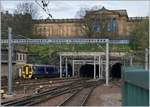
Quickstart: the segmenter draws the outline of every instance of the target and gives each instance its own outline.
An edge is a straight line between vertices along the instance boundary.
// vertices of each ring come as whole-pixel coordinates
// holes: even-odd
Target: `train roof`
[[[50,67],[54,67],[56,65],[52,65],[42,64],[28,64],[26,65],[37,66],[43,66]]]

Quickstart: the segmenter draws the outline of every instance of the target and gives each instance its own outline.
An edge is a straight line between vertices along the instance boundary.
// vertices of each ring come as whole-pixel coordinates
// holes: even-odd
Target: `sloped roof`
[[[103,13],[108,12],[116,13],[123,16],[128,16],[127,11],[125,9],[119,10],[109,10],[104,7],[102,7],[102,8],[98,10],[95,10],[91,11],[93,10],[87,11],[87,15],[88,14],[96,13],[99,14]]]

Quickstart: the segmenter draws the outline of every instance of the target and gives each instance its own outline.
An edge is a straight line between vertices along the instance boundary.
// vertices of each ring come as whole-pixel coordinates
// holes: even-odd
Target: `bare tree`
[[[91,38],[89,37],[94,37],[98,38],[99,37],[106,38],[111,37],[109,36],[110,34],[112,38],[113,37],[115,37],[113,36],[118,34],[116,34],[117,32],[118,31],[112,32],[106,30],[110,30],[106,28],[108,27],[111,26],[112,21],[111,20],[109,17],[109,15],[107,19],[106,20],[107,14],[103,13],[97,14],[93,13],[99,11],[100,8],[101,10],[101,6],[95,6],[90,9],[82,8],[77,12],[76,16],[77,16],[83,20],[83,22],[84,23],[80,24],[81,29],[80,29],[83,35],[88,37]]]
[[[75,16],[77,18],[84,18],[85,14],[86,16],[86,11],[90,9],[88,8],[80,8],[79,11],[78,10]]]
[[[34,19],[38,17],[38,8],[35,4],[31,2],[32,3],[28,2],[25,2],[17,4],[17,6],[15,10],[14,9],[14,14],[24,14],[22,15],[26,14],[30,14],[32,17]]]

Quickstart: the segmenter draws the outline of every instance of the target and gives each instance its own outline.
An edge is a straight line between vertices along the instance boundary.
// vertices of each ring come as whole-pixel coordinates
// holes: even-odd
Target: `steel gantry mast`
[[[11,82],[12,78],[12,44],[18,44],[22,45],[27,44],[38,44],[36,45],[41,44],[43,45],[48,44],[87,44],[91,43],[102,44],[106,44],[106,49],[105,53],[106,57],[105,70],[106,80],[106,84],[108,87],[109,77],[109,44],[115,44],[113,43],[122,44],[128,44],[128,41],[127,40],[121,41],[109,41],[109,39],[88,39],[80,38],[64,39],[65,38],[59,39],[12,39],[11,28],[9,28],[9,39],[3,39],[1,40],[1,44],[9,44],[8,58],[9,58],[8,64],[9,66],[8,71],[9,69],[8,74],[8,93],[11,94],[12,92],[12,87],[11,89],[12,85],[11,87],[12,81]],[[62,78],[62,56],[60,56],[60,78]],[[66,59],[66,63],[67,65],[67,61]],[[94,72],[94,76],[95,78],[95,74]],[[67,66],[66,67],[67,69]],[[74,76],[74,73],[73,74]]]
[[[81,38],[83,39],[14,39],[10,40],[12,44],[22,44],[20,45],[29,44],[38,44],[36,45],[40,44],[44,44],[42,45],[47,44],[86,44],[93,43],[102,44],[106,44],[106,85],[108,85],[109,76],[108,78],[109,72],[109,40],[107,39],[85,39]],[[62,56],[60,56],[60,78],[62,78]],[[7,44],[10,42],[6,39],[4,39],[0,42],[3,44]],[[8,63],[11,64],[11,62]]]

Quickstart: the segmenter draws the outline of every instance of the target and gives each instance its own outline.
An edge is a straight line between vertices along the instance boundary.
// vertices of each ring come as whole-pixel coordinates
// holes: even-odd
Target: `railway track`
[[[14,101],[3,102],[2,105],[7,106],[22,106],[26,105],[27,106],[31,106],[36,105],[40,103],[45,102],[50,99],[64,94],[69,93],[75,93],[80,91],[81,89],[86,88],[93,86],[97,85],[96,84],[95,82],[87,82],[87,79],[81,79],[83,80],[78,80],[69,84],[61,86],[59,86],[53,89],[45,91],[40,93],[25,97],[18,99],[12,100]],[[86,96],[86,97],[87,98],[89,95]],[[86,102],[86,100],[83,101]],[[90,91],[90,88],[89,89]]]
[[[80,90],[75,91],[72,95],[67,98],[62,102],[58,105],[60,106],[85,106],[88,100],[88,99],[93,91],[96,87],[98,85],[104,84],[102,83],[104,82],[100,82],[99,84],[92,85],[90,84],[89,86],[81,88]]]
[[[53,84],[52,82],[51,85],[58,83],[69,82],[71,82],[76,80],[78,79],[74,78],[72,79],[68,79],[64,80],[60,79],[51,79],[53,80],[50,79],[46,81],[41,80],[43,81],[41,81],[37,80],[39,81],[34,80],[36,81],[28,81],[28,83],[24,83],[14,84],[13,87],[14,89],[19,88],[30,87],[30,89],[32,85],[32,87],[35,86],[42,85],[46,85],[50,84],[49,82],[49,81],[53,81]],[[7,89],[8,86],[3,86],[0,88],[4,89]]]
[[[82,79],[84,80],[78,80],[74,82],[67,84],[68,85],[59,86],[53,89],[41,92],[41,93],[30,95],[32,96],[28,96],[13,100],[5,102],[0,103],[5,106],[17,106],[30,105],[34,105],[47,100],[50,98],[52,98],[66,93],[70,92],[80,89],[86,80],[87,79]]]
[[[70,97],[65,100],[60,104],[58,105],[61,106],[84,106],[88,98],[95,87],[93,86],[94,87],[83,88],[73,93]]]

